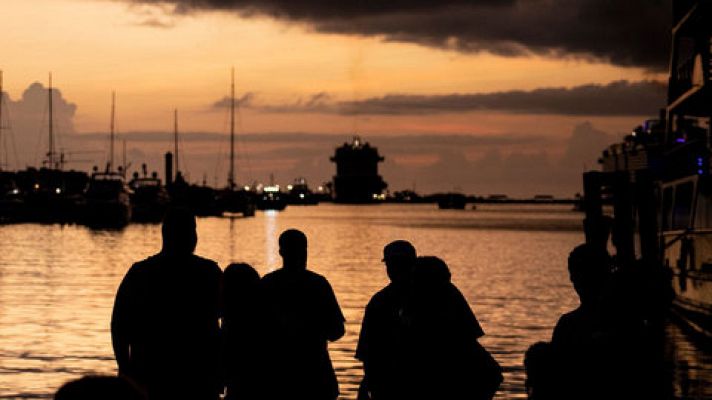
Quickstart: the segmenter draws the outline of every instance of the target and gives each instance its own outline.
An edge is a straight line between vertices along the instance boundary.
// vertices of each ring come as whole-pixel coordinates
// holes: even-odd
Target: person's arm
[[[122,281],[117,292],[114,304],[111,321],[111,334],[113,350],[119,371],[119,375],[126,375],[129,369],[130,355],[130,337],[129,333],[130,329],[130,314],[131,280],[129,271]]]
[[[343,337],[345,331],[345,327],[344,325],[345,319],[339,305],[333,290],[328,281],[324,280],[325,284],[326,299],[326,323],[325,330],[326,336],[329,341],[335,341]]]

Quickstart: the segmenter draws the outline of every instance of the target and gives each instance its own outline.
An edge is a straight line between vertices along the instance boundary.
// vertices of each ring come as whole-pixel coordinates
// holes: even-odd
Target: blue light
[[[696,172],[700,175],[704,174],[703,173],[703,170],[701,169],[700,169]]]
[[[676,141],[678,143],[685,143],[685,138],[677,138]]]
[[[698,166],[702,166],[703,164],[703,159],[702,157],[698,157],[697,160],[697,164]]]

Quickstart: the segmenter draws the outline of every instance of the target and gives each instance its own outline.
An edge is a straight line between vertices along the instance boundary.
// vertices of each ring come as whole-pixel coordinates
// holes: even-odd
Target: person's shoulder
[[[389,284],[374,294],[369,301],[367,305],[367,308],[381,307],[393,301],[396,294],[393,286]]]
[[[150,270],[160,263],[160,254],[155,254],[144,259],[136,262],[128,269],[127,275],[131,275],[140,274]]]
[[[195,263],[201,266],[212,269],[213,271],[220,272],[222,271],[218,265],[214,260],[209,259],[196,255],[192,255],[192,257]]]

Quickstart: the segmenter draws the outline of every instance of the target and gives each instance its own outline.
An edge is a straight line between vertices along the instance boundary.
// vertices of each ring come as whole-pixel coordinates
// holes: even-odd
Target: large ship
[[[672,41],[667,102],[658,119],[645,121],[621,142],[605,150],[601,159],[602,171],[584,173],[584,207],[587,219],[592,221],[604,214],[606,200],[611,202],[618,264],[627,265],[661,266],[672,274],[672,311],[697,332],[712,338],[712,176],[710,166],[712,142],[712,3],[708,1],[674,0],[673,7]]]

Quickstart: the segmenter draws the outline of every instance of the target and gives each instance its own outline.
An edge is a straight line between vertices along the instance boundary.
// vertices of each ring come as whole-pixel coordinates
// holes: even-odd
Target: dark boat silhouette
[[[255,193],[249,190],[249,187],[241,187],[236,183],[235,174],[235,95],[234,68],[231,73],[230,122],[230,166],[227,186],[217,193],[218,206],[223,212],[234,214],[240,214],[245,217],[254,216],[256,207],[256,197]]]
[[[121,172],[113,172],[108,169],[104,172],[94,172],[91,176],[88,187],[85,194],[85,203],[82,219],[85,225],[97,228],[120,228],[128,225],[131,220],[131,214],[130,191]]]
[[[311,190],[308,186],[306,179],[302,177],[296,179],[292,185],[288,185],[288,194],[287,198],[290,205],[315,205],[319,203],[319,199]]]
[[[459,193],[445,193],[437,196],[437,201],[439,209],[465,209],[467,201],[467,197],[463,194]]]
[[[614,144],[604,151],[601,160],[602,170],[584,173],[584,207],[587,218],[594,220],[602,215],[603,204],[608,200],[613,203],[617,257],[625,267],[638,260],[647,261],[645,273],[654,274],[654,267],[672,274],[671,291],[675,293],[671,308],[691,329],[712,338],[712,172],[709,161],[712,154],[710,125],[712,121],[712,69],[708,68],[711,57],[709,22],[712,18],[712,4],[707,1],[674,1],[671,57],[667,104],[657,120],[649,120],[637,128],[620,143]]]
[[[270,185],[263,187],[257,198],[256,205],[258,209],[263,211],[268,210],[273,210],[280,211],[285,209],[287,205],[287,196],[281,192],[279,185]]]
[[[164,215],[170,202],[170,197],[167,190],[158,177],[158,173],[154,172],[149,176],[147,172],[146,164],[142,164],[142,170],[143,174],[141,177],[138,172],[134,172],[133,179],[128,183],[131,190],[132,221],[139,222],[160,222]]]

